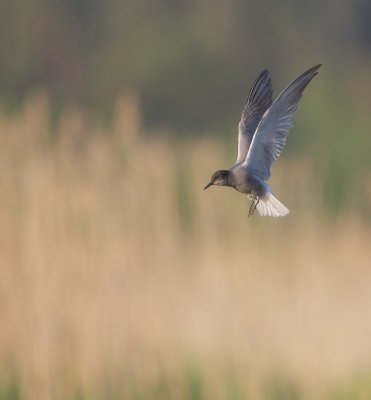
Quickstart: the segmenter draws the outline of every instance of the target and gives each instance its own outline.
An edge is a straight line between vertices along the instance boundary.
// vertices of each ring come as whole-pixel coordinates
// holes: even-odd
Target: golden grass
[[[22,112],[12,117],[0,116],[0,365],[5,377],[13,372],[20,383],[22,395],[28,399],[58,399],[80,388],[95,397],[102,381],[107,380],[107,385],[122,385],[124,389],[119,398],[125,398],[137,382],[151,382],[158,376],[166,376],[172,398],[186,398],[178,389],[182,373],[189,363],[202,365],[206,380],[211,382],[206,393],[212,399],[224,398],[219,389],[226,369],[232,371],[242,390],[257,399],[262,396],[258,388],[264,377],[277,373],[301,383],[305,398],[320,398],[327,388],[369,368],[371,353],[371,308],[370,229],[356,216],[344,213],[336,220],[329,221],[321,210],[321,186],[316,184],[311,164],[302,160],[277,163],[273,183],[279,198],[293,211],[286,220],[247,218],[248,201],[241,195],[229,189],[212,188],[207,193],[201,190],[214,170],[230,164],[219,143],[209,138],[190,140],[178,145],[168,136],[143,134],[135,95],[119,99],[114,127],[108,131],[92,126],[83,111],[77,109],[64,113],[57,134],[49,134],[47,100],[40,92],[27,99]]]

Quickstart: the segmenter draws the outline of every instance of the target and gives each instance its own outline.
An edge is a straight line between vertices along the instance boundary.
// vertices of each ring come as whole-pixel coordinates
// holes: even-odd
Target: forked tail
[[[281,217],[285,216],[290,212],[279,200],[275,198],[273,194],[268,191],[265,196],[261,197],[256,207],[257,211],[258,211],[260,216]]]

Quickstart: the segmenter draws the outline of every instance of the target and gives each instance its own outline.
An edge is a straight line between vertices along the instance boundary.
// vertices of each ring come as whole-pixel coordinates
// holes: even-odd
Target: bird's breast
[[[247,175],[244,171],[237,171],[239,170],[235,171],[234,172],[231,186],[238,191],[242,193],[247,194],[251,192],[251,185]]]
[[[245,194],[251,194],[255,196],[261,197],[265,194],[266,190],[264,183],[255,177],[254,176],[250,176],[246,170],[241,168],[242,169],[237,169],[233,171],[233,175],[232,182],[231,186],[233,187],[238,191]]]

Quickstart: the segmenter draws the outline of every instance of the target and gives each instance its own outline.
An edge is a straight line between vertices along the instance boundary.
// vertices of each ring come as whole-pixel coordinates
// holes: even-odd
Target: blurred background
[[[360,400],[371,399],[371,119],[371,3],[367,0],[292,1],[247,0],[105,0],[2,0],[0,8],[0,399],[22,399],[293,400],[305,399]],[[283,156],[274,167],[271,183],[277,196],[292,212],[286,219],[247,218],[249,203],[244,196],[224,187],[201,191],[215,170],[233,165],[237,150],[237,124],[252,83],[262,68],[270,69],[276,96],[297,75],[319,62],[324,66],[305,92]]]

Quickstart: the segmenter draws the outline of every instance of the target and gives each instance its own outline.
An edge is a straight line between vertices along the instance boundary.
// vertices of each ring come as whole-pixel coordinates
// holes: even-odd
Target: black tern
[[[293,125],[293,122],[299,101],[305,88],[318,72],[321,63],[307,70],[287,86],[276,99],[272,102],[272,86],[269,73],[266,69],[258,76],[250,92],[239,123],[238,146],[238,156],[235,164],[229,170],[218,170],[213,174],[209,183],[205,186],[204,190],[213,185],[224,186],[229,186],[246,195],[252,201],[249,211],[249,216],[253,215],[256,209],[261,216],[282,217],[288,214],[289,210],[274,196],[271,187],[266,183],[271,175],[271,170],[273,162],[278,159],[284,148],[288,134]]]

